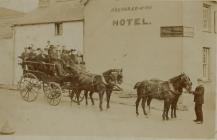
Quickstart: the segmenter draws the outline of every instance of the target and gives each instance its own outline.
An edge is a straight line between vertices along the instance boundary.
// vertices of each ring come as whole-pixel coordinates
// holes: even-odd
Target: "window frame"
[[[59,23],[55,23],[54,27],[55,25],[55,36],[59,36],[63,35],[63,23],[61,22],[57,22]]]
[[[211,17],[212,14],[211,9],[211,5],[207,4],[208,3],[203,3],[203,17],[202,22],[203,20],[202,25],[202,27],[204,32],[208,32],[211,33],[212,29],[212,15]],[[205,28],[205,22],[207,22],[207,26]],[[204,11],[207,10],[206,12]]]
[[[202,50],[202,76],[205,81],[209,81],[210,79],[210,48],[208,47],[203,47]]]

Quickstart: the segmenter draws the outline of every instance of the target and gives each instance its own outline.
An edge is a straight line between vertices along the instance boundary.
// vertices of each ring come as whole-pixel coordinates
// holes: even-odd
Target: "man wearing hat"
[[[45,47],[46,48],[48,48],[46,49],[50,48],[50,41],[48,39],[47,44]]]
[[[198,81],[198,85],[195,90],[195,91],[192,92],[194,96],[195,108],[196,119],[193,121],[196,122],[198,124],[202,124],[203,122],[203,115],[202,106],[204,103],[204,87],[201,83],[200,85],[201,79],[196,80]]]
[[[59,58],[58,59],[58,54],[57,49],[54,45],[50,45],[50,49],[49,47],[48,52],[49,61],[52,63],[54,63],[57,69],[57,72],[59,76],[65,76],[65,72],[63,68],[62,64]]]
[[[21,55],[21,56],[18,57],[20,58],[24,61],[28,59],[29,55],[29,51],[27,47],[26,48],[25,46],[24,51]]]
[[[36,57],[36,55],[35,50],[33,44],[31,44],[29,48],[28,46],[29,54],[29,59],[32,60]]]
[[[45,62],[45,58],[43,50],[40,48],[38,48],[36,54],[36,58],[34,59],[38,62]]]

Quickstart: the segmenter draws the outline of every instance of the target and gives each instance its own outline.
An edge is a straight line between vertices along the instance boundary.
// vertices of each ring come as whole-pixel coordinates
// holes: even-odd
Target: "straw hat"
[[[10,125],[8,121],[6,121],[2,127],[0,133],[2,135],[10,135],[15,133],[15,131]]]

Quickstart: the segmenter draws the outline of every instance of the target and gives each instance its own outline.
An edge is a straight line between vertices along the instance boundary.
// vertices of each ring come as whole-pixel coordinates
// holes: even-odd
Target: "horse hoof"
[[[145,113],[143,114],[146,116],[149,114]]]
[[[166,120],[169,120],[169,117],[167,117]]]
[[[137,112],[136,111],[136,115],[139,116],[139,113]]]

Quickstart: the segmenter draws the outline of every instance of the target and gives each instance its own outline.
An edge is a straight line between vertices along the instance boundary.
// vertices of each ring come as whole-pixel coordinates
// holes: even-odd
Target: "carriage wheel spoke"
[[[22,97],[26,98],[27,93],[28,95],[29,89],[27,89],[24,96]]]
[[[37,98],[38,92],[37,90],[40,88],[40,82],[37,81],[39,81],[37,77],[33,74],[29,73],[25,73],[27,74],[24,74],[19,83],[19,86],[18,87],[20,91],[20,94],[25,101],[30,102],[34,101]]]

